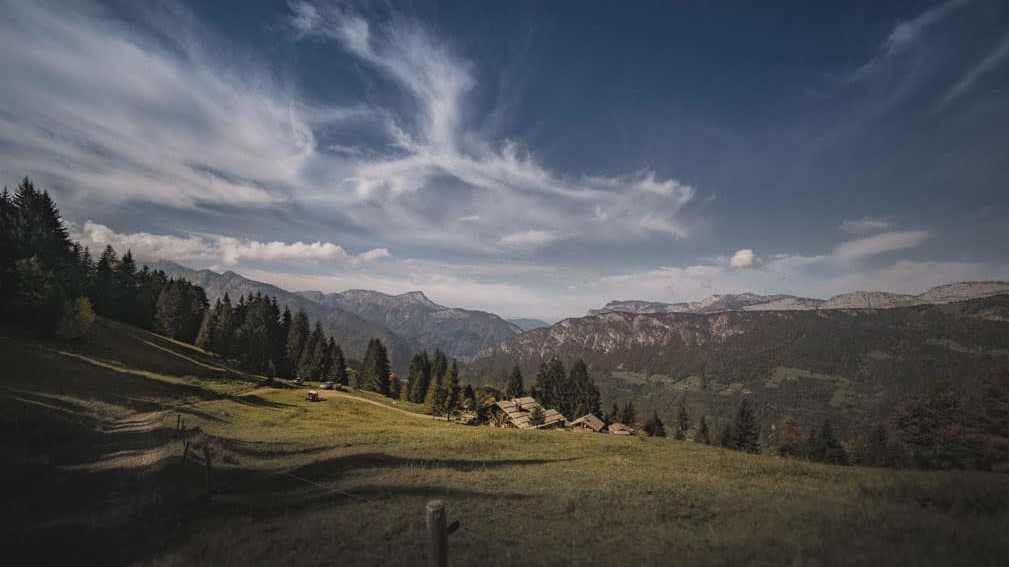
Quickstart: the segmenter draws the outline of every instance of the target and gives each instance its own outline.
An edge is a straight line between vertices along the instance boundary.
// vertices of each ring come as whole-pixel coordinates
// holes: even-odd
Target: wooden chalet
[[[617,422],[613,422],[608,427],[608,432],[612,434],[621,435],[631,435],[635,432],[633,428],[623,424]]]
[[[567,419],[558,411],[551,409],[544,409],[533,397],[523,397],[517,399],[498,401],[492,407],[492,422],[499,427],[507,427],[523,429],[561,427],[567,424]],[[530,423],[532,412],[538,408],[543,412],[544,420],[540,426],[534,426]]]
[[[590,432],[601,433],[606,427],[604,422],[594,414],[588,414],[571,422],[570,425],[574,431],[583,432]]]

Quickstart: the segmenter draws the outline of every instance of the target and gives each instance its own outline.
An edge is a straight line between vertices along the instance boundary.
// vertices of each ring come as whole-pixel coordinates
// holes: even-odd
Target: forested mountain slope
[[[884,420],[896,404],[945,380],[964,392],[976,391],[982,381],[994,373],[1009,371],[1009,294],[955,303],[886,309],[746,312],[730,311],[708,314],[673,313],[641,314],[614,312],[564,320],[548,328],[532,330],[482,353],[464,371],[466,381],[501,385],[510,366],[518,364],[530,386],[541,363],[557,356],[567,364],[577,358],[585,359],[602,392],[604,402],[633,400],[639,407],[639,416],[658,410],[664,419],[671,419],[679,403],[685,403],[695,420],[706,411],[714,421],[725,421],[744,395],[750,397],[765,427],[789,414],[807,424],[817,424],[827,417],[846,433]]]

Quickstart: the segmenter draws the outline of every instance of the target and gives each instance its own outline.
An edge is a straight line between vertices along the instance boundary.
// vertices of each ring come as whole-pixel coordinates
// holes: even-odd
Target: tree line
[[[286,376],[307,381],[325,381],[368,389],[387,395],[399,394],[397,385],[390,375],[388,354],[379,339],[372,339],[359,374],[350,366],[335,338],[326,334],[317,320],[313,327],[303,309],[293,314],[286,306],[282,311],[275,298],[258,294],[239,297],[236,303],[226,294],[211,307],[202,288],[182,278],[170,278],[162,271],[138,266],[129,249],[121,257],[108,245],[95,261],[90,250],[71,239],[52,197],[26,177],[12,193],[5,187],[0,195],[0,314],[45,334],[73,340],[88,339],[97,314],[195,345],[234,363],[238,368],[270,376]]]
[[[703,414],[696,428],[692,428],[686,408],[680,404],[673,438],[720,446],[729,449],[755,453],[760,452],[830,464],[930,470],[1009,470],[1009,444],[1006,440],[1009,429],[1009,372],[987,377],[977,398],[965,400],[950,384],[941,384],[922,394],[913,395],[894,409],[887,420],[841,441],[829,419],[816,426],[804,426],[792,417],[786,417],[762,433],[762,428],[748,399],[744,398],[730,421],[717,434]],[[666,436],[664,425],[656,412],[643,428],[647,435]]]
[[[454,359],[449,363],[448,358],[439,348],[431,355],[425,350],[415,353],[409,366],[407,386],[402,389],[400,396],[402,400],[425,405],[425,409],[433,416],[459,417],[463,412],[476,412],[482,405],[472,385],[460,386],[459,365]],[[495,396],[485,394],[484,403]]]
[[[208,301],[203,289],[183,279],[169,278],[163,271],[152,271],[146,266],[139,269],[130,251],[121,257],[108,245],[95,261],[89,249],[71,240],[53,200],[46,191],[37,189],[31,179],[25,178],[11,194],[6,187],[0,195],[0,312],[44,334],[55,334],[68,339],[87,338],[96,313],[191,343],[197,334]]]

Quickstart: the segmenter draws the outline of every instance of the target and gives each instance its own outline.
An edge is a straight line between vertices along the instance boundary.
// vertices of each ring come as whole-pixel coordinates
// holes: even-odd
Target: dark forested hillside
[[[616,312],[565,320],[548,328],[532,330],[481,354],[465,369],[464,378],[469,382],[503,385],[508,372],[516,363],[525,375],[532,375],[542,363],[556,356],[566,363],[580,357],[586,361],[599,386],[605,403],[633,401],[644,416],[655,410],[668,422],[682,402],[696,421],[704,412],[714,424],[725,423],[744,396],[750,399],[765,429],[787,415],[811,426],[829,418],[844,435],[886,420],[895,406],[912,395],[948,381],[963,394],[978,392],[989,377],[1009,369],[1009,294],[957,303],[875,310],[728,312],[707,315],[680,313],[640,314]]]

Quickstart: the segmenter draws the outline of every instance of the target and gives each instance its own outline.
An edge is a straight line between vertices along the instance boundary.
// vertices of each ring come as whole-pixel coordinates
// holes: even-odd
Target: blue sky
[[[1009,4],[999,0],[947,0],[943,2],[409,2],[3,2],[0,23],[0,175],[9,186],[27,173],[54,193],[75,236],[94,247],[132,248],[140,258],[231,270],[290,289],[424,291],[443,304],[551,319],[578,315],[611,299],[696,300],[711,294],[748,291],[824,297],[857,289],[920,293],[932,285],[970,279],[1009,279],[1009,95]]]

